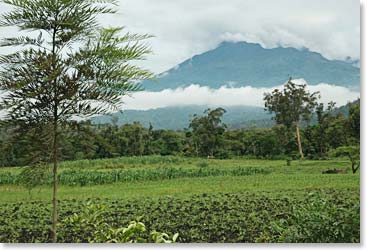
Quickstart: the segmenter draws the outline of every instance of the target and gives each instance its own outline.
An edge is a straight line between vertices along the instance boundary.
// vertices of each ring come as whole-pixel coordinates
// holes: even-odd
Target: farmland
[[[87,242],[93,233],[89,231],[75,233],[65,221],[69,216],[87,209],[86,204],[102,205],[103,220],[113,227],[124,227],[131,221],[139,217],[149,230],[156,230],[170,234],[178,233],[177,242],[359,242],[359,186],[360,182],[359,173],[353,175],[349,168],[350,163],[343,159],[311,161],[293,161],[289,167],[284,160],[258,160],[238,158],[224,160],[170,156],[145,156],[141,157],[124,157],[111,159],[87,160],[64,162],[60,165],[59,177],[60,223],[59,242]],[[31,190],[24,186],[20,177],[23,168],[0,168],[0,242],[50,242],[51,206],[52,184],[48,176],[42,185],[36,186]],[[335,169],[348,169],[347,174],[322,174],[322,170]]]

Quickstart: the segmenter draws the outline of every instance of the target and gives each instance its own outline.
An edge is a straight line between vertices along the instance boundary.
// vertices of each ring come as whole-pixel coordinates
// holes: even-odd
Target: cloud
[[[353,59],[360,59],[360,1],[344,0],[229,0],[224,1],[206,0],[120,0],[119,14],[101,17],[102,23],[107,26],[126,26],[128,30],[132,32],[152,34],[156,37],[149,40],[154,54],[147,57],[148,60],[140,64],[156,73],[160,73],[195,55],[214,48],[221,42],[227,40],[259,43],[266,48],[271,48],[279,46],[301,48],[307,47],[312,51],[318,52],[330,59],[344,59],[349,56]],[[0,37],[15,33],[14,30],[1,30]],[[0,3],[0,14],[4,9],[4,5]]]
[[[130,97],[126,97],[123,109],[147,110],[154,108],[159,108],[173,106],[200,105],[206,105],[215,107],[222,106],[232,106],[243,105],[264,107],[263,99],[264,93],[268,93],[275,89],[275,88],[282,89],[282,86],[270,88],[255,88],[250,86],[235,88],[224,86],[218,89],[211,89],[207,87],[203,87],[198,85],[191,85],[185,88],[179,88],[174,90],[168,89],[158,92],[148,92],[144,91],[135,93]],[[307,89],[312,92],[319,91],[321,94],[321,102],[326,103],[334,100],[338,106],[344,105],[349,101],[355,101],[361,94],[347,88],[325,83],[319,83],[321,84],[307,86]],[[303,83],[307,83],[302,79],[298,79],[293,81],[298,84]]]
[[[122,14],[120,19],[113,18],[115,23],[127,24],[128,30],[152,34],[156,36],[151,42],[154,53],[145,64],[156,72],[162,72],[195,55],[214,48],[221,42],[227,40],[259,43],[266,48],[273,48],[279,46],[301,48],[308,48],[312,51],[318,52],[330,59],[344,59],[348,56],[357,60],[360,56],[360,6],[359,1],[341,0],[230,0],[223,1],[207,0],[122,0],[120,10]]]

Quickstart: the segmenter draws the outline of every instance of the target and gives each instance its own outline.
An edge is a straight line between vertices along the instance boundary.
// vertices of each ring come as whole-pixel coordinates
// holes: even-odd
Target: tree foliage
[[[226,111],[222,108],[218,108],[214,110],[207,109],[204,113],[206,115],[202,116],[194,115],[194,117],[191,121],[189,128],[191,128],[193,132],[193,141],[198,155],[203,156],[214,156],[218,149],[222,143],[223,137],[222,137],[226,129],[226,125],[222,123],[222,117]]]
[[[17,52],[0,56],[0,90],[4,93],[0,103],[0,107],[5,113],[3,124],[9,124],[27,131],[34,131],[36,136],[45,147],[38,151],[39,159],[32,157],[34,165],[40,162],[53,162],[54,185],[53,238],[56,242],[57,206],[57,163],[60,157],[63,130],[72,120],[89,117],[96,114],[102,114],[118,109],[122,102],[122,97],[139,89],[137,81],[149,78],[151,73],[136,66],[130,62],[143,59],[150,50],[143,41],[151,36],[126,33],[122,35],[123,27],[102,28],[97,21],[98,15],[115,13],[116,1],[108,0],[3,0],[2,2],[11,6],[11,11],[2,15],[0,21],[1,27],[15,26],[24,34],[17,37],[4,38],[0,43],[0,47],[15,47]]]
[[[306,90],[306,84],[297,84],[293,83],[291,77],[284,86],[283,90],[276,89],[271,93],[265,93],[264,99],[265,103],[265,109],[271,113],[275,113],[274,119],[276,120],[277,124],[282,124],[290,129],[294,127],[296,128],[296,132],[300,156],[303,158],[303,153],[299,129],[300,129],[300,122],[303,121],[309,122],[314,110],[317,105],[317,101],[320,97],[319,92],[311,93]]]
[[[299,84],[293,83],[291,77],[284,86],[283,90],[276,89],[271,93],[265,93],[264,99],[265,103],[265,109],[270,112],[275,114],[274,118],[278,124],[283,124],[288,127],[293,127],[302,120],[305,121],[310,121],[313,112],[317,104],[317,101],[320,97],[318,92],[311,93],[306,90],[306,84]]]
[[[359,145],[357,146],[346,146],[338,147],[335,152],[336,156],[347,156],[351,163],[351,167],[353,174],[356,173],[360,166],[360,147]]]

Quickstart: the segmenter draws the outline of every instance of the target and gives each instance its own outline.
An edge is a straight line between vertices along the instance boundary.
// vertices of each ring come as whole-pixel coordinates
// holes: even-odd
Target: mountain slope
[[[147,81],[143,82],[143,87],[148,91],[158,91],[169,88],[173,89],[188,86],[193,83],[212,88],[218,88],[226,84],[235,87],[250,85],[254,87],[269,87],[281,85],[291,76],[294,78],[304,78],[309,84],[316,84],[321,82],[330,83],[355,89],[359,89],[360,79],[360,69],[348,61],[328,60],[318,53],[312,52],[306,49],[299,50],[294,48],[282,48],[264,49],[258,44],[242,42],[235,43],[229,42],[223,42],[215,49],[193,57],[166,72],[159,75],[155,81]]]
[[[136,121],[148,128],[150,123],[151,123],[154,129],[184,130],[184,129],[188,128],[190,121],[194,114],[203,115],[203,113],[209,106],[192,105],[190,106],[167,107],[163,108],[151,109],[145,111],[137,110],[126,110],[121,113],[116,113],[109,116],[97,116],[91,119],[93,124],[112,124],[112,117],[118,117],[118,126]],[[224,107],[227,111],[223,117],[223,122],[227,125],[229,129],[247,128],[251,128],[255,127],[260,128],[265,128],[272,127],[275,123],[271,118],[273,117],[261,107],[239,106],[233,106],[229,107]],[[334,112],[334,114],[341,112],[344,116],[348,116],[349,108],[348,104],[338,107]],[[315,124],[317,121],[315,116],[311,119],[311,124]],[[351,103],[355,103],[358,101],[354,101]]]
[[[188,127],[191,119],[194,114],[202,115],[204,111],[209,107],[205,106],[194,105],[192,106],[171,107],[152,109],[144,111],[134,110],[127,110],[122,113],[118,113],[111,115],[118,117],[118,125],[139,121],[144,127],[149,127],[149,123],[151,123],[155,129],[161,129],[182,130]],[[238,106],[234,106],[230,107],[224,107],[227,111],[223,117],[223,121],[227,124],[229,128],[248,127],[256,126],[259,127],[267,127],[273,124],[270,122],[271,116],[260,107]],[[111,123],[111,116],[98,116],[91,119],[93,124],[102,124]]]

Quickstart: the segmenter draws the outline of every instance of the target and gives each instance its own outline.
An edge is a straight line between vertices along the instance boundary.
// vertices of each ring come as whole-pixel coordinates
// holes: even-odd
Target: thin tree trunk
[[[351,154],[348,154],[348,156],[350,160],[352,163],[352,173],[355,174],[359,168],[360,167],[360,163],[356,162],[353,158]]]
[[[299,122],[297,122],[296,125],[296,130],[297,140],[299,152],[301,159],[305,158],[304,157],[302,149],[301,139],[300,137],[300,133]]]
[[[58,144],[57,129],[57,123],[55,122],[53,127],[54,131],[53,144],[53,214],[52,235],[52,239],[53,243],[57,243],[57,232],[58,212],[58,195],[57,197],[58,189],[58,179],[57,175],[58,163],[57,148]]]
[[[53,88],[54,95],[53,126],[53,149],[52,147],[53,155],[53,209],[52,218],[53,216],[52,231],[52,239],[53,243],[57,243],[57,234],[58,212],[58,178],[57,174],[58,166],[58,113],[57,90],[57,83],[55,78],[54,83],[54,90]],[[53,31],[52,43],[53,49],[52,47],[53,63],[55,69],[56,67],[56,35],[57,31],[56,26]]]

